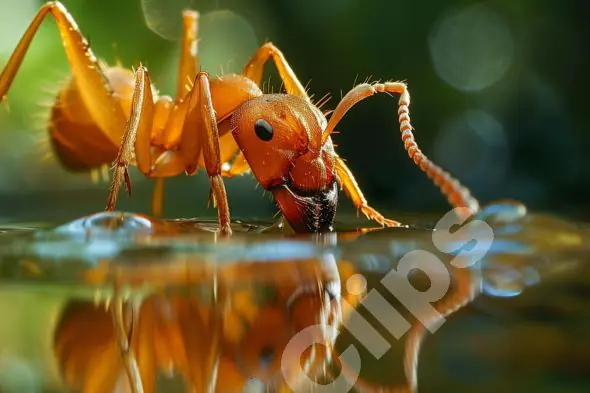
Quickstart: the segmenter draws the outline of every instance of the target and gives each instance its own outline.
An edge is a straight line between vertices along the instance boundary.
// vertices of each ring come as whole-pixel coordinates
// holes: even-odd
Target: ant
[[[412,323],[404,338],[403,359],[404,380],[399,385],[388,387],[359,375],[339,349],[340,329],[350,326],[353,315],[368,297],[367,281],[351,260],[331,258],[305,260],[300,258],[264,266],[254,260],[210,269],[203,264],[178,265],[136,264],[115,268],[106,261],[87,272],[85,279],[88,284],[99,286],[113,285],[113,295],[101,301],[74,300],[64,307],[54,331],[54,353],[66,387],[87,393],[100,391],[105,392],[154,393],[158,373],[184,378],[187,392],[240,392],[252,376],[264,382],[266,391],[277,392],[310,391],[308,380],[336,380],[333,365],[354,385],[355,391],[366,393],[414,393],[418,391],[418,365],[422,345],[428,336],[428,329],[464,308],[480,295],[481,278],[471,269],[454,267],[449,270],[453,284],[447,293],[433,305],[434,309]],[[158,289],[142,299],[123,297],[120,288],[141,285],[147,281]],[[201,287],[198,296],[187,288]],[[292,351],[294,342],[304,352]]]
[[[424,155],[414,139],[409,114],[410,95],[404,82],[362,83],[355,86],[342,98],[329,118],[313,103],[280,50],[269,41],[261,46],[240,73],[212,77],[200,69],[197,44],[199,14],[195,11],[184,11],[182,49],[176,98],[158,94],[145,67],[141,64],[134,72],[121,67],[110,67],[99,63],[71,15],[59,1],[44,3],[26,31],[0,76],[0,99],[4,98],[40,25],[48,14],[56,21],[73,75],[59,93],[52,108],[48,128],[53,148],[64,167],[74,171],[87,171],[113,162],[113,176],[106,211],[114,211],[121,184],[132,194],[128,166],[135,165],[145,176],[157,179],[153,200],[154,213],[160,212],[163,198],[163,179],[181,174],[194,175],[199,168],[205,168],[211,183],[211,196],[217,208],[220,234],[231,235],[230,213],[223,179],[251,172],[264,189],[272,193],[278,208],[289,225],[297,233],[331,231],[337,206],[339,188],[344,190],[356,208],[368,218],[388,227],[401,226],[399,222],[388,219],[369,205],[349,168],[336,152],[330,136],[342,118],[355,104],[378,93],[399,94],[399,121],[402,140],[409,157],[441,190],[451,205],[468,207],[472,211],[479,210],[479,205],[467,189]],[[287,94],[264,94],[260,88],[264,66],[270,60],[274,61]]]
[[[113,284],[113,296],[104,299],[105,305],[89,301],[72,301],[64,308],[55,327],[54,353],[66,387],[84,392],[108,392],[155,393],[158,374],[178,376],[184,380],[187,392],[241,392],[251,376],[264,381],[270,391],[289,392],[285,379],[288,375],[291,384],[303,385],[305,381],[302,366],[314,377],[320,377],[330,356],[326,346],[334,344],[341,323],[361,300],[365,292],[361,289],[357,295],[341,291],[341,282],[357,282],[353,276],[355,270],[350,261],[331,259],[297,259],[270,264],[262,269],[256,261],[227,265],[217,269],[203,268],[204,264],[158,266],[136,265],[130,268],[114,268],[107,264],[99,266],[86,277],[92,284]],[[132,287],[147,280],[160,288],[143,299],[124,298],[120,290],[123,286]],[[302,353],[291,354],[286,348],[295,335],[313,345]],[[200,287],[198,295],[187,287]]]

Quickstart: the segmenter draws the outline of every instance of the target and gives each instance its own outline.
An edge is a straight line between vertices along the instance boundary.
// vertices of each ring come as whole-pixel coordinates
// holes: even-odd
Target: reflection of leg
[[[439,303],[434,306],[437,312],[432,315],[425,325],[418,320],[408,332],[405,345],[403,362],[406,379],[405,383],[401,385],[393,387],[389,387],[379,386],[360,377],[357,378],[356,370],[351,370],[349,366],[344,362],[340,362],[341,372],[350,379],[356,379],[355,390],[361,393],[413,393],[417,392],[418,379],[417,375],[419,354],[428,326],[437,324],[441,318],[445,318],[467,305],[476,297],[478,286],[472,271],[466,268],[462,268],[452,270],[452,276],[455,286]],[[336,353],[333,359],[338,359],[341,355]]]
[[[430,318],[429,324],[434,324],[454,313],[471,302],[477,294],[477,287],[474,278],[473,272],[467,268],[452,269],[452,278],[455,282],[455,289],[453,290],[435,306],[438,312]],[[406,351],[404,359],[404,366],[407,386],[404,387],[405,391],[412,392],[417,392],[418,379],[417,375],[418,369],[418,361],[420,349],[424,339],[427,327],[418,321],[408,333],[406,341]]]
[[[59,323],[55,330],[54,353],[59,365],[63,380],[69,389],[86,393],[114,392],[128,386],[126,378],[121,378],[125,373],[115,337],[113,323],[110,313],[103,305],[84,301],[71,301],[61,313]]]
[[[114,283],[114,295],[110,307],[112,317],[115,331],[116,338],[125,370],[129,381],[130,387],[132,393],[144,393],[140,372],[130,344],[132,340],[134,325],[134,315],[130,305],[125,303],[121,297],[119,286],[117,282]]]
[[[217,383],[217,375],[220,359],[221,332],[222,328],[218,304],[204,304],[197,298],[183,294],[171,294],[166,307],[172,309],[172,317],[158,318],[156,339],[158,348],[158,360],[167,368],[173,367],[180,374],[184,376],[188,392],[214,393]]]

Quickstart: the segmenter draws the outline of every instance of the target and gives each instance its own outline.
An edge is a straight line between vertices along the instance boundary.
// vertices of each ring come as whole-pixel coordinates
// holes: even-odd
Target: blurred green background
[[[327,93],[333,97],[325,107],[333,110],[339,98],[359,80],[405,80],[409,85],[412,101],[410,111],[418,143],[426,155],[461,179],[483,203],[500,198],[517,198],[533,209],[568,214],[584,220],[590,218],[590,168],[585,158],[590,145],[587,91],[590,86],[588,45],[590,5],[583,1],[513,0],[478,2],[471,1],[249,0],[63,0],[97,55],[111,65],[119,61],[127,67],[145,63],[161,93],[175,94],[179,45],[177,38],[181,9],[190,6],[202,12],[200,51],[204,68],[211,72],[238,72],[257,47],[269,39],[281,49],[297,74],[318,100]],[[45,115],[69,69],[54,21],[48,19],[40,30],[9,93],[8,104],[0,106],[0,221],[24,220],[64,221],[105,208],[109,183],[93,183],[89,175],[70,174],[59,166],[46,142]],[[383,95],[359,104],[344,118],[334,139],[341,156],[347,159],[371,205],[395,217],[395,211],[416,212],[444,211],[448,204],[426,177],[413,165],[402,148],[397,121],[397,99]],[[216,211],[207,207],[208,182],[203,171],[193,178],[182,176],[166,182],[165,216],[169,217],[215,217]],[[34,0],[0,0],[0,68],[4,65],[42,2]],[[233,218],[271,218],[276,208],[250,175],[226,181]],[[134,194],[131,199],[122,194],[118,208],[149,214],[153,182],[133,170]],[[276,92],[280,86],[275,70],[267,66],[267,79]],[[341,211],[352,210],[349,202],[342,196]]]

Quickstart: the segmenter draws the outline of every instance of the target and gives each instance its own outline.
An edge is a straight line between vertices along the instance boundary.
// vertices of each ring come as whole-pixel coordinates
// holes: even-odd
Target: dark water
[[[143,392],[208,392],[308,391],[423,392],[590,392],[590,230],[586,225],[552,216],[535,214],[515,203],[504,202],[488,206],[471,221],[452,227],[452,219],[436,217],[407,228],[384,229],[339,225],[335,234],[295,236],[270,223],[236,222],[232,239],[217,238],[215,222],[189,220],[159,221],[133,214],[98,214],[59,226],[32,224],[0,229],[0,393],[41,392],[131,392],[127,371],[137,367]],[[131,351],[120,353],[130,340]]]

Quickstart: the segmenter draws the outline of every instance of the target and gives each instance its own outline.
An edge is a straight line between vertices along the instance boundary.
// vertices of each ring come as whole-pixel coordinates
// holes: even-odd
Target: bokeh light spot
[[[0,358],[0,381],[3,381],[0,385],[2,392],[13,393],[19,392],[36,393],[41,392],[40,382],[31,366],[27,363],[25,359],[3,355]]]
[[[434,155],[435,161],[463,181],[467,182],[474,187],[483,188],[493,186],[503,179],[509,166],[509,146],[503,126],[493,117],[485,111],[477,110],[471,110],[463,113],[445,124],[435,139]]]
[[[482,90],[494,84],[502,78],[512,63],[514,52],[514,44],[512,35],[506,22],[502,17],[485,6],[480,4],[476,4],[453,12],[445,16],[436,24],[429,38],[429,47],[432,62],[437,73],[442,79],[452,86],[460,90],[469,92]]]
[[[354,296],[359,296],[366,292],[367,286],[367,280],[363,275],[359,274],[354,274],[347,280],[346,285],[347,290],[350,294]]]
[[[24,33],[38,9],[38,2],[30,0],[2,0],[2,8],[6,12],[0,12],[0,60],[2,58],[0,70],[4,67],[4,57],[8,58],[14,50],[18,42]]]
[[[204,69],[212,73],[218,73],[239,72],[256,50],[259,45],[255,31],[249,22],[242,17],[231,11],[227,10],[218,10],[206,14],[201,17],[199,52],[201,63]]]
[[[182,11],[189,9],[196,9],[195,5],[193,0],[169,0],[165,1],[159,0],[141,0],[141,6],[147,27],[157,34],[166,39],[171,40],[180,40],[182,37],[182,30],[183,26],[182,19]]]

